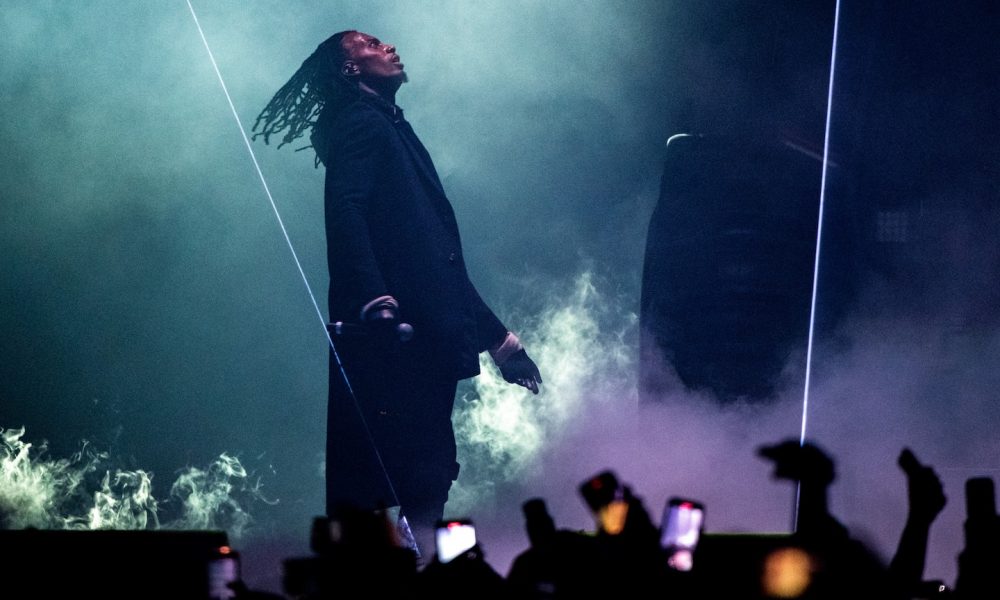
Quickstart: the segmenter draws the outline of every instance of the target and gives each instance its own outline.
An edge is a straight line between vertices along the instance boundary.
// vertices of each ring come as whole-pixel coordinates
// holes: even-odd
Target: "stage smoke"
[[[238,458],[223,454],[205,469],[189,467],[179,475],[171,487],[170,497],[181,504],[181,516],[166,526],[172,529],[224,529],[238,540],[253,520],[243,506],[247,499],[266,501],[262,493],[262,485],[259,479],[252,480]],[[269,503],[275,504],[276,500]]]
[[[88,522],[80,529],[109,529],[144,530],[151,524],[155,529],[158,525],[157,512],[157,503],[151,492],[152,483],[151,474],[139,470],[131,472],[115,471],[112,485],[112,475],[110,471],[105,471],[99,490],[94,492],[94,506],[87,512]]]
[[[94,471],[103,457],[90,452],[86,446],[71,459],[49,459],[45,457],[47,449],[44,442],[36,448],[34,458],[31,454],[33,444],[23,440],[25,428],[16,429],[0,429],[0,526],[8,529],[35,528],[61,528],[73,519],[59,518],[59,509],[69,499],[75,497],[85,476]]]
[[[591,408],[587,405],[595,401],[620,407],[630,412],[636,403],[632,380],[633,358],[627,339],[633,332],[637,320],[635,314],[622,310],[620,303],[611,301],[598,289],[597,278],[591,271],[584,271],[572,281],[548,291],[549,302],[538,314],[530,317],[513,318],[526,349],[538,364],[543,380],[538,396],[504,381],[487,354],[481,355],[481,375],[472,381],[472,391],[461,398],[455,419],[456,431],[464,470],[474,475],[461,479],[452,491],[448,508],[456,514],[475,510],[477,506],[492,503],[495,488],[523,478],[537,467],[539,453],[554,442],[573,420],[577,420]]]
[[[129,530],[163,529],[180,530],[225,530],[234,542],[243,537],[253,521],[247,507],[256,501],[265,501],[260,480],[249,474],[238,458],[223,454],[205,468],[186,467],[171,486],[169,498],[160,503],[152,494],[152,473],[142,470],[125,470],[114,467],[108,453],[95,450],[86,442],[81,443],[81,450],[68,458],[48,457],[45,441],[32,451],[33,444],[24,440],[25,428],[0,430],[0,527],[8,529],[106,529]],[[160,514],[180,514],[161,523]]]

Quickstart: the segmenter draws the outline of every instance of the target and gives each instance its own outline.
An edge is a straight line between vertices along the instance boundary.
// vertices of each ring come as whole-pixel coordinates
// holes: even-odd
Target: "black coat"
[[[428,366],[458,379],[479,374],[478,353],[501,342],[508,331],[484,302],[467,276],[454,212],[446,197],[430,157],[399,109],[367,94],[333,116],[324,115],[318,127],[329,153],[324,161],[327,166],[325,200],[328,259],[330,278],[329,308],[331,320],[357,321],[361,307],[377,297],[391,294],[399,303],[401,320],[412,324],[416,332],[410,348],[426,359]]]

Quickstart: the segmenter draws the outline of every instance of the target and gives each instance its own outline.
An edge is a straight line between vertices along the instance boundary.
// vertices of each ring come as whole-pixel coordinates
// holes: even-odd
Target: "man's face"
[[[394,46],[382,42],[373,36],[359,32],[354,32],[347,35],[342,42],[348,58],[345,62],[348,68],[352,65],[357,68],[356,75],[360,76],[362,80],[371,84],[387,83],[391,80],[406,81],[406,76],[403,63],[401,63]]]

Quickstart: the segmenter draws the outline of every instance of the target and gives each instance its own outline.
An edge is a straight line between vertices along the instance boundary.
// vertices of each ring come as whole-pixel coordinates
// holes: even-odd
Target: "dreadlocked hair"
[[[350,81],[340,73],[340,67],[347,57],[342,44],[343,37],[354,30],[349,30],[336,33],[319,45],[294,74],[278,91],[257,117],[253,127],[253,141],[262,136],[267,145],[272,135],[282,134],[278,148],[292,142],[314,128],[326,108],[335,110],[358,98],[360,92],[357,83]],[[314,148],[317,154],[315,165],[326,161],[327,150],[314,131],[311,139],[312,145],[297,149],[296,151]]]

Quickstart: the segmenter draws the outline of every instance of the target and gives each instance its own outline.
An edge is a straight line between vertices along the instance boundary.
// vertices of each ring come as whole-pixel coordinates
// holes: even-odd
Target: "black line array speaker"
[[[224,531],[75,531],[26,529],[0,531],[0,599],[33,598],[69,598],[134,599],[161,598],[201,600],[208,598],[208,563],[229,540]]]

